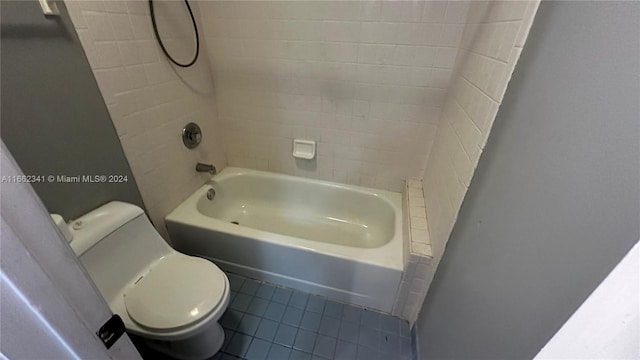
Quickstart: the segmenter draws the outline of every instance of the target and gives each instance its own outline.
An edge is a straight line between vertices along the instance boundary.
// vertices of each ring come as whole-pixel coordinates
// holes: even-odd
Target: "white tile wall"
[[[65,1],[91,64],[152,219],[164,234],[163,217],[207,178],[192,171],[197,161],[234,165],[399,191],[404,190],[404,179],[424,177],[424,207],[416,206],[418,196],[409,201],[413,242],[394,313],[414,321],[450,233],[536,11],[538,1],[489,2],[437,1],[225,1],[191,2],[198,16],[203,47],[198,65],[188,70],[172,68],[159,52],[151,31],[146,1]],[[157,2],[166,8],[159,10],[161,29],[167,36],[167,44],[183,61],[191,54],[191,29],[180,2]],[[202,146],[194,151],[183,148],[180,141],[180,130],[187,121],[197,121],[206,133]],[[292,159],[292,138],[317,140],[319,156],[312,162]]]
[[[101,1],[93,0],[85,1],[65,0],[66,4],[107,106],[151,219],[162,234],[166,235],[163,217],[204,182],[206,175],[197,174],[194,170],[197,161],[215,163],[220,169],[226,165],[217,124],[214,91],[211,80],[206,52],[202,52],[196,66],[186,69],[181,69],[171,66],[159,50],[153,35],[146,1]],[[157,2],[160,32],[179,42],[168,41],[167,46],[183,61],[193,52],[192,30],[182,2],[162,2]],[[194,120],[201,126],[204,136],[202,145],[194,150],[187,150],[181,143],[181,129],[186,123]],[[181,48],[175,44],[186,44]],[[194,8],[198,14],[197,3]]]
[[[453,80],[446,97],[442,115],[424,174],[425,203],[434,258],[427,281],[430,282],[443,252],[464,197],[487,139],[499,107],[533,21],[539,1],[478,1],[471,3],[454,70]]]
[[[399,191],[403,191],[404,179],[422,176],[451,76],[458,45],[462,39],[468,2],[385,1],[360,1],[213,1],[200,4],[218,99],[218,114],[225,136],[224,146],[230,165],[247,167]],[[312,161],[294,160],[291,153],[293,137],[318,141],[318,157]]]

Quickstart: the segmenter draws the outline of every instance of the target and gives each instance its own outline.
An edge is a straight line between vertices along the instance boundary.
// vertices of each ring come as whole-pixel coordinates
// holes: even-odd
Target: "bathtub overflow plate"
[[[206,195],[208,200],[213,200],[216,194],[214,189],[212,188],[211,188],[207,191],[207,195]]]

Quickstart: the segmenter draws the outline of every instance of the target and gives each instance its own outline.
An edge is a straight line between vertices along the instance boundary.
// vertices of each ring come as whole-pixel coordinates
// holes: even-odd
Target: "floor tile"
[[[382,333],[381,340],[379,344],[379,350],[384,353],[391,354],[401,354],[401,337],[398,335],[390,334],[386,333]]]
[[[297,327],[299,326],[303,315],[303,310],[302,310],[298,308],[291,307],[287,307],[284,314],[282,318],[282,323],[283,323]]]
[[[221,360],[236,360],[241,358],[228,354],[223,354],[221,358]]]
[[[380,358],[380,354],[374,349],[367,347],[362,346],[358,346],[356,358],[356,360],[381,360]]]
[[[224,329],[224,338],[222,348],[222,350],[225,350],[230,342],[235,332],[227,329]]]
[[[253,336],[257,329],[261,320],[259,317],[249,314],[245,314],[241,320],[236,330],[238,332],[248,335]]]
[[[255,295],[259,288],[261,284],[260,282],[252,280],[245,280],[245,281],[238,292],[246,294],[254,296]]]
[[[313,354],[322,357],[326,359],[333,359],[336,346],[337,339],[323,335],[317,335],[314,347]]]
[[[362,313],[361,322],[361,326],[378,330],[381,329],[381,315],[377,312],[368,310],[364,310]]]
[[[291,353],[291,349],[277,344],[273,344],[267,356],[267,360],[284,360],[289,359],[289,357]]]
[[[357,352],[357,345],[339,340],[338,340],[334,357],[335,360],[355,360]]]
[[[322,316],[320,324],[318,331],[321,334],[336,337],[338,336],[340,325],[340,321],[335,318],[327,316]],[[304,323],[304,317],[303,320]]]
[[[235,274],[229,273],[227,273],[227,277],[230,283],[230,288],[235,291],[237,291],[240,289],[244,282],[245,278]]]
[[[309,311],[321,313],[323,312],[326,299],[322,297],[318,296],[310,296],[307,303],[306,310]]]
[[[297,328],[284,324],[280,324],[273,342],[275,343],[289,347],[293,346],[297,332]]]
[[[248,295],[240,293],[239,293],[229,307],[232,309],[240,311],[246,311],[252,299],[252,297]]]
[[[283,288],[276,288],[273,295],[271,299],[271,301],[283,304],[288,304],[290,297],[292,293],[292,290]]]
[[[313,351],[314,343],[315,345],[316,334],[312,332],[302,329],[300,329],[296,337],[293,347],[294,349],[310,353]]]
[[[409,326],[407,321],[401,320],[400,325],[400,335],[403,337],[411,337],[410,330]]]
[[[369,347],[358,345],[358,351],[356,355],[356,360],[387,360],[385,359],[380,359],[380,353],[374,349],[373,349]],[[396,360],[398,359],[393,359]]]
[[[238,311],[229,309],[223,315],[220,321],[220,324],[226,329],[235,330],[240,322],[241,319],[243,315],[243,313]]]
[[[254,297],[251,302],[247,310],[247,314],[248,313],[259,316],[263,316],[265,313],[267,309],[269,302],[268,300],[255,297]]]
[[[345,321],[359,323],[360,321],[363,310],[354,306],[348,305],[344,305],[342,314],[341,321]]]
[[[402,321],[400,319],[390,316],[382,316],[381,319],[381,329],[383,332],[395,334],[400,334],[400,326]]]
[[[245,355],[251,343],[252,337],[239,333],[235,333],[232,338],[226,350],[227,353],[237,356],[242,357]]]
[[[310,360],[312,355],[310,353],[306,353],[298,350],[293,350],[290,355],[289,360]]]
[[[258,328],[255,335],[258,338],[263,339],[269,341],[273,341],[275,337],[279,324],[279,323],[272,320],[266,319],[262,319]]]
[[[263,283],[261,285],[256,293],[256,296],[263,299],[270,300],[272,297],[275,290],[275,286],[269,284]]]
[[[313,312],[309,311],[305,311],[303,315],[302,320],[300,324],[300,328],[301,328],[312,331],[318,331],[320,324],[322,316],[318,313]]]
[[[270,302],[268,306],[266,312],[265,311],[264,317],[268,319],[280,322],[284,313],[286,308],[285,305],[278,303],[274,302]]]
[[[379,349],[379,345],[381,341],[381,332],[378,330],[360,327],[358,344],[361,345],[373,348],[377,350]]]
[[[400,339],[400,355],[404,358],[408,356],[408,358],[410,358],[413,352],[413,348],[412,347],[410,338],[402,337]]]
[[[298,291],[294,291],[291,296],[288,305],[294,307],[304,309],[306,306],[309,296],[309,294],[303,293]]]
[[[354,343],[358,342],[359,329],[360,329],[357,323],[347,322],[342,322],[340,326],[338,338],[345,341]]]
[[[323,315],[335,318],[341,318],[344,305],[335,301],[327,300],[325,304]]]
[[[269,342],[259,339],[254,338],[245,356],[246,360],[265,360],[271,346],[271,342]]]

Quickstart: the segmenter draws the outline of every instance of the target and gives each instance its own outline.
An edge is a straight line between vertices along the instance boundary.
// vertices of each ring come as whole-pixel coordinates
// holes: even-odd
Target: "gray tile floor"
[[[225,341],[222,349],[213,359],[219,360],[234,359],[261,360],[313,359],[378,360],[408,360],[412,358],[410,334],[407,322],[394,317],[365,309],[337,302],[321,297],[249,279],[229,273],[232,292],[229,308],[220,321],[225,331]]]

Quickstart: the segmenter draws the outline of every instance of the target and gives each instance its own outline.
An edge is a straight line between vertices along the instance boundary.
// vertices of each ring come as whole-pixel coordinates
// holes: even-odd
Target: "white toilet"
[[[72,238],[70,244],[112,310],[122,318],[128,332],[142,337],[150,348],[179,359],[204,359],[212,356],[221,348],[224,338],[224,332],[218,321],[226,309],[230,298],[230,288],[228,278],[216,265],[205,259],[186,255],[173,250],[157,232],[141,209],[134,205],[114,201],[100,207],[70,223]]]

